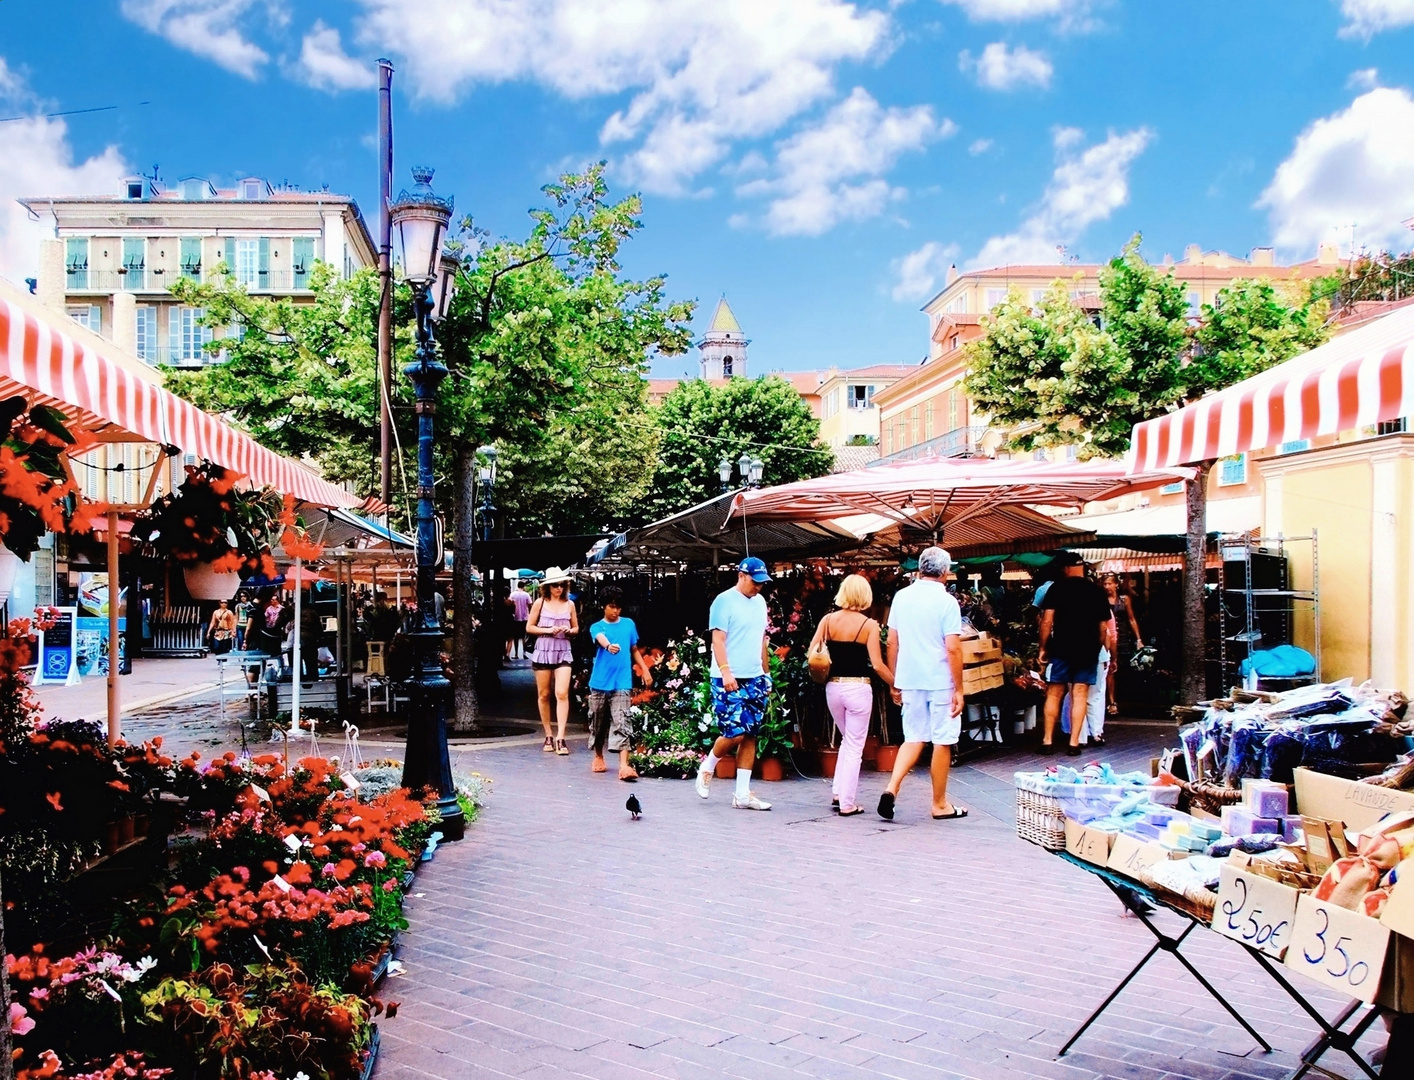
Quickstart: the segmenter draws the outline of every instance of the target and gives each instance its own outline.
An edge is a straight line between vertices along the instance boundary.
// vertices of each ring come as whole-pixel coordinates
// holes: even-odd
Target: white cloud
[[[158,34],[177,46],[214,62],[232,72],[253,79],[269,58],[265,51],[246,38],[237,25],[258,0],[122,0],[122,12],[127,18],[150,32]],[[267,0],[271,9],[279,13],[274,0]]]
[[[894,262],[895,283],[891,291],[894,299],[900,301],[921,300],[935,293],[938,280],[957,257],[959,249],[956,244],[944,245],[935,241],[930,241]]]
[[[941,0],[942,3],[960,7],[971,21],[1015,22],[1043,18],[1055,18],[1063,30],[1081,32],[1093,29],[1098,25],[1091,15],[1092,10],[1101,0]]]
[[[985,153],[994,145],[994,141],[989,138],[979,138],[971,143],[968,147],[968,153],[972,156],[978,156]]]
[[[336,90],[368,88],[376,83],[376,69],[373,63],[350,57],[344,50],[339,31],[318,20],[303,38],[298,62],[290,67],[290,75],[318,89]]]
[[[1378,84],[1378,68],[1371,67],[1354,71],[1347,77],[1346,88],[1366,90],[1374,89]]]
[[[52,221],[33,221],[16,199],[24,196],[116,192],[119,178],[132,171],[114,145],[84,161],[75,164],[63,118],[32,117],[0,124],[0,274],[16,282],[37,274],[39,241],[54,234]],[[0,100],[8,111],[34,111],[38,104],[21,77],[0,58]]]
[[[987,45],[979,57],[974,58],[967,49],[959,54],[959,69],[966,73],[974,73],[978,83],[987,88],[1004,91],[1027,85],[1048,88],[1054,71],[1053,66],[1044,54],[1019,45],[1010,52],[1004,42],[995,42]]]
[[[366,12],[357,29],[361,43],[403,56],[399,66],[419,96],[449,103],[474,84],[531,80],[572,99],[631,92],[632,98],[603,125],[600,139],[605,145],[630,144],[620,164],[631,180],[655,192],[684,193],[698,173],[726,157],[734,140],[771,135],[799,113],[834,95],[834,72],[841,62],[866,60],[889,48],[889,16],[837,0],[427,0],[412,19],[403,0],[359,0]]]
[[[1357,97],[1347,109],[1315,121],[1297,139],[1290,155],[1280,164],[1257,205],[1268,209],[1274,245],[1287,251],[1309,255],[1318,242],[1348,236],[1352,224],[1357,242],[1369,246],[1408,247],[1408,233],[1400,223],[1414,212],[1414,112],[1414,100],[1405,89],[1377,88]]]
[[[1061,158],[1039,205],[1014,233],[991,237],[968,266],[979,267],[1057,261],[1057,246],[1076,240],[1091,223],[1106,219],[1129,199],[1128,175],[1129,167],[1154,137],[1147,127],[1124,133],[1111,133],[1105,141],[1076,154],[1076,128],[1061,128],[1055,133],[1054,142]]]
[[[1341,0],[1341,11],[1348,21],[1339,32],[1341,37],[1354,37],[1368,40],[1375,34],[1388,29],[1396,29],[1414,23],[1414,0]]]
[[[779,144],[771,176],[740,185],[736,192],[745,197],[768,196],[771,200],[763,217],[766,229],[776,235],[817,235],[846,220],[859,220],[880,215],[890,202],[906,194],[881,178],[904,153],[921,150],[933,141],[953,135],[957,126],[947,119],[938,120],[930,106],[884,108],[865,90],[857,86],[848,97],[833,107],[819,122],[798,132]]]

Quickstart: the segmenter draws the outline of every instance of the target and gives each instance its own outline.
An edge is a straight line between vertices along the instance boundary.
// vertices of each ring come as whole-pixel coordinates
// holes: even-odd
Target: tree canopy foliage
[[[640,503],[636,516],[641,522],[662,518],[721,493],[720,462],[724,458],[732,463],[733,485],[742,481],[736,464],[744,451],[763,462],[762,484],[782,484],[828,473],[835,455],[819,438],[819,423],[797,391],[781,376],[770,375],[754,379],[734,378],[715,384],[701,379],[685,380],[670,392],[655,411],[660,441],[657,467],[648,496]]]

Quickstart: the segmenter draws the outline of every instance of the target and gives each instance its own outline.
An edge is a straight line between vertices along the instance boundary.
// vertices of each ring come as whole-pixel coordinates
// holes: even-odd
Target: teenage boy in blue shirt
[[[651,671],[638,648],[638,633],[633,620],[622,616],[623,596],[619,587],[609,586],[600,593],[604,610],[603,618],[590,627],[591,637],[597,647],[589,682],[590,696],[589,706],[593,756],[592,771],[599,773],[607,771],[604,755],[605,747],[619,754],[619,780],[633,782],[639,777],[628,761],[632,732],[629,716],[633,670],[637,668],[646,686],[652,683]]]

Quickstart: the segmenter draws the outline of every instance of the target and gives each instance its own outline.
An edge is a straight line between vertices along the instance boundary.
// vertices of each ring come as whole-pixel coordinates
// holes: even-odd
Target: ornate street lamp
[[[745,488],[749,487],[750,479],[751,457],[749,451],[743,451],[737,462],[740,487]]]
[[[759,458],[751,460],[749,468],[750,486],[753,488],[759,488],[761,483],[764,469],[764,464]]]
[[[494,489],[498,451],[493,445],[478,447],[477,453],[481,461],[477,471],[482,493],[481,517],[482,521],[482,541],[489,541],[493,539],[496,508],[494,504]]]
[[[732,469],[732,463],[728,457],[724,454],[720,460],[719,465],[719,474],[722,492],[725,493],[730,489],[730,484]]]
[[[450,687],[440,661],[443,633],[436,616],[434,596],[438,557],[434,480],[434,419],[438,389],[448,370],[437,358],[432,323],[447,313],[455,283],[455,266],[444,263],[442,249],[454,202],[435,195],[430,185],[433,169],[413,168],[414,188],[401,194],[389,209],[400,277],[412,287],[417,324],[415,358],[404,370],[414,384],[418,434],[418,472],[416,537],[418,614],[416,628],[410,635],[415,652],[414,700],[410,711],[402,785],[414,790],[431,788],[437,791],[442,833],[447,841],[462,839],[466,822],[456,799],[447,739],[446,718]]]

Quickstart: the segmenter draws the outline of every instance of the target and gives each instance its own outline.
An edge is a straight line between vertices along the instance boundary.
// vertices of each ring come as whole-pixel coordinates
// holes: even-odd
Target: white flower
[[[698,723],[699,731],[706,732],[708,728],[707,722],[705,720]]]
[[[691,672],[690,668],[684,663],[681,668],[680,675],[685,678],[690,676]]]
[[[310,1080],[307,1074],[306,1075],[303,1071],[299,1071],[292,1080]]]

